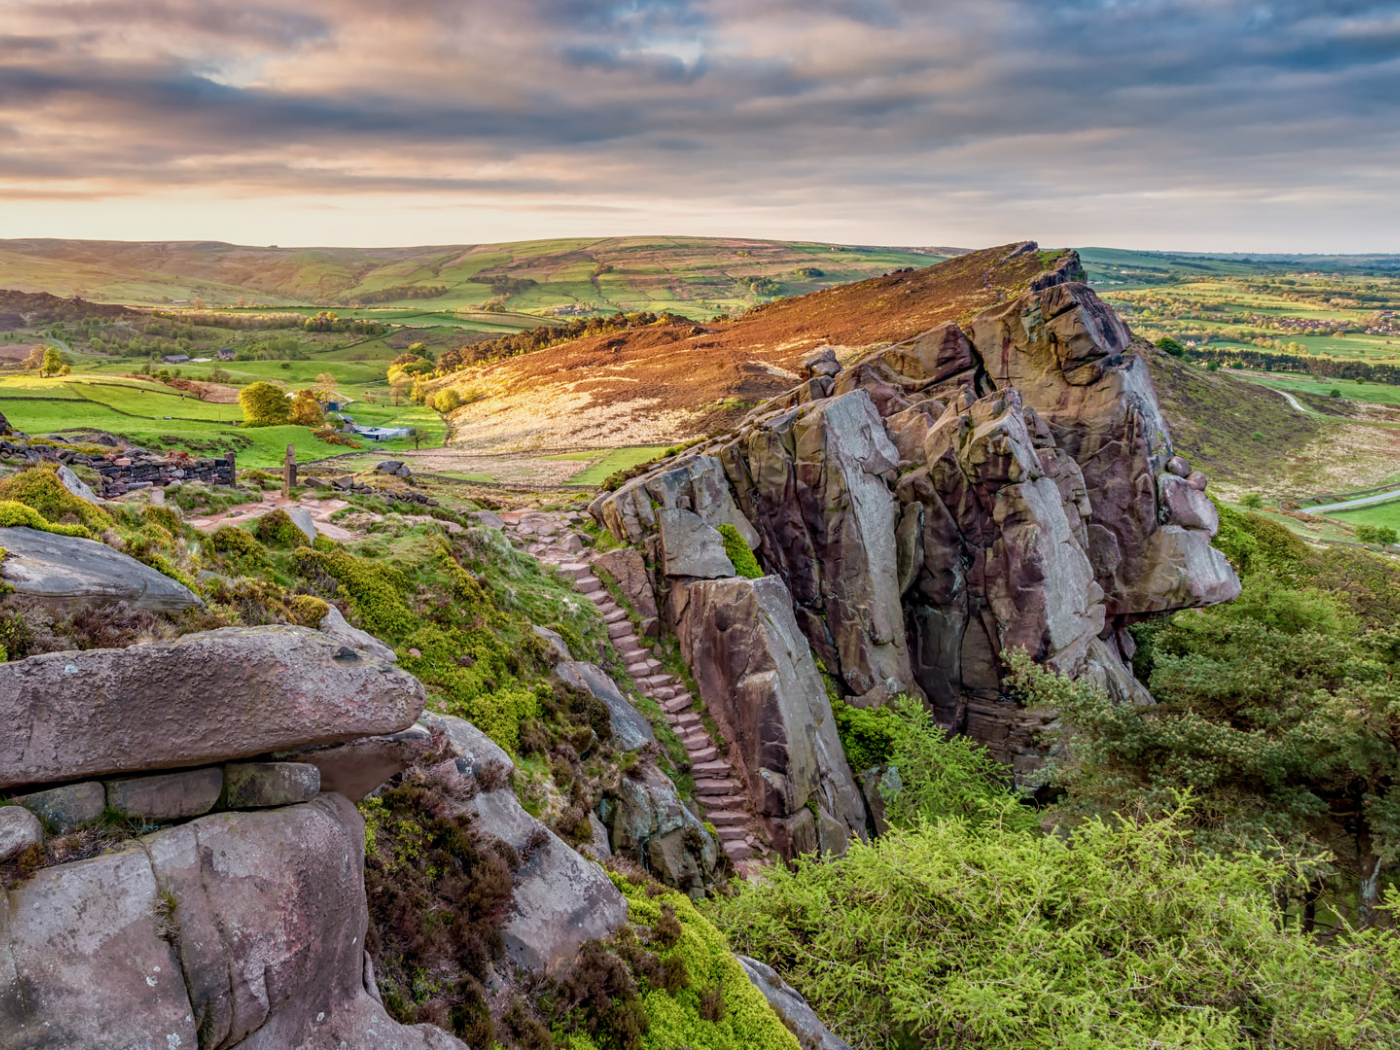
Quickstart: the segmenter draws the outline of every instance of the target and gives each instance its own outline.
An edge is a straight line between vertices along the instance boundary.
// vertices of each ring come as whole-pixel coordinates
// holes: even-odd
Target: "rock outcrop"
[[[786,856],[819,850],[842,854],[850,837],[865,831],[865,810],[842,750],[826,693],[809,648],[798,627],[787,588],[779,577],[752,579],[733,577],[721,580],[677,580],[672,582],[670,616],[687,663],[693,668],[702,698],[730,745],[730,760],[734,763],[774,847]]]
[[[7,553],[0,565],[0,578],[18,593],[32,596],[50,603],[69,606],[94,606],[123,602],[132,608],[156,612],[178,612],[202,606],[202,600],[179,582],[105,544],[83,538],[59,535],[22,527],[0,528],[0,547]]]
[[[1002,652],[1022,646],[1039,662],[1101,684],[1122,702],[1151,702],[1130,668],[1129,624],[1156,614],[1229,600],[1240,592],[1238,578],[1210,541],[1217,523],[1202,476],[1174,453],[1143,356],[1153,352],[1085,285],[1076,255],[1070,253],[1000,305],[866,355],[842,368],[830,352],[811,356],[801,385],[750,413],[733,431],[690,450],[596,500],[591,511],[616,537],[643,548],[665,598],[662,603],[716,720],[730,727],[745,763],[752,804],[778,823],[793,818],[803,792],[763,772],[780,766],[789,720],[762,714],[781,708],[744,663],[745,639],[769,633],[785,617],[794,621],[839,691],[856,705],[879,704],[900,693],[924,697],[947,728],[972,735],[1023,773],[1043,760],[1040,733],[1054,713],[1025,711],[1002,692]],[[732,524],[791,594],[779,596],[720,572],[697,521],[712,528]],[[803,670],[801,695],[822,694]],[[682,539],[705,557],[674,555]]]
[[[339,743],[364,736],[398,732],[410,727],[424,706],[423,685],[406,672],[307,628],[276,626],[255,628],[228,628],[185,636],[173,642],[41,655],[0,666],[0,721],[8,730],[0,739],[0,788],[137,771],[209,764],[302,746]]]
[[[504,786],[479,792],[464,806],[475,815],[477,829],[508,844],[527,859],[516,873],[512,912],[502,929],[507,955],[512,962],[526,971],[558,973],[571,963],[583,942],[612,935],[627,919],[627,903],[599,866],[581,856],[524,810],[505,778],[515,767],[508,754],[470,723],[452,716],[429,713],[423,719],[426,726],[443,732],[457,770],[475,777],[479,783],[499,782]],[[495,775],[480,775],[491,766],[499,767]]]
[[[369,924],[363,888],[364,825],[351,803],[328,794],[306,804],[258,813],[217,814],[144,837],[127,847],[88,860],[42,870],[0,899],[0,1050],[40,1047],[239,1047],[243,1050],[329,1050],[344,1046],[415,1050],[463,1050],[461,1042],[429,1026],[405,1028],[392,1021],[365,986],[365,935]]]
[[[736,957],[750,981],[762,994],[787,1027],[796,1037],[803,1050],[852,1050],[848,1044],[834,1035],[825,1027],[802,995],[784,981],[778,973],[764,963],[746,956],[738,955]]]

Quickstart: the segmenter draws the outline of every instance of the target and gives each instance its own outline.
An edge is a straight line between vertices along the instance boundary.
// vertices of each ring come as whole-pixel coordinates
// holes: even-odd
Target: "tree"
[[[58,373],[64,364],[60,352],[56,347],[48,346],[43,350],[41,369],[41,375],[50,375]]]
[[[337,394],[337,379],[331,372],[322,372],[316,376],[316,391],[322,400],[333,400]]]
[[[30,350],[22,366],[27,370],[37,370],[43,367],[44,354],[46,348],[42,345],[36,344]]]
[[[238,399],[247,424],[256,426],[282,424],[287,422],[290,414],[290,406],[283,389],[265,381],[259,381],[251,384],[240,391]]]
[[[1156,341],[1155,346],[1172,356],[1177,357],[1184,357],[1187,349],[1178,341],[1170,337],[1164,336]]]
[[[422,428],[414,427],[409,430],[409,437],[413,442],[415,450],[420,449],[425,436]]]
[[[451,387],[437,392],[432,398],[431,404],[434,410],[441,414],[446,415],[462,406],[463,400],[459,392]]]
[[[297,392],[290,405],[289,416],[292,423],[300,426],[317,427],[324,425],[324,414],[313,391],[308,388]]]
[[[1358,524],[1355,529],[1355,533],[1357,540],[1363,543],[1383,545],[1393,545],[1400,541],[1400,535],[1395,528],[1388,526],[1377,526],[1365,524]]]
[[[413,402],[417,404],[423,404],[428,396],[428,392],[426,387],[421,380],[414,380],[410,392],[410,397]]]
[[[390,390],[394,405],[398,406],[402,404],[404,399],[408,396],[413,384],[407,377],[400,377],[393,379],[390,383]]]

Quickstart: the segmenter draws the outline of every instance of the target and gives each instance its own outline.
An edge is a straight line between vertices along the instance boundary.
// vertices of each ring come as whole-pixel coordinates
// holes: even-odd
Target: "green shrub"
[[[290,518],[285,511],[278,509],[265,514],[257,520],[253,527],[254,534],[265,545],[276,548],[288,549],[307,545],[309,541],[304,533]]]
[[[1258,493],[1248,493],[1240,500],[1243,507],[1253,510],[1262,509],[1264,501],[1262,495]]]
[[[294,557],[297,568],[304,577],[323,577],[332,581],[337,594],[349,603],[355,615],[367,631],[380,637],[395,638],[408,635],[418,623],[400,591],[405,585],[402,575],[390,567],[357,557],[345,550],[322,551],[303,546],[296,548]]]
[[[803,857],[791,868],[775,866],[732,899],[719,898],[708,911],[737,949],[765,960],[791,981],[842,1039],[869,1049],[975,1047],[979,1050],[1137,1050],[1151,1046],[1201,1050],[1357,1050],[1386,1045],[1400,1027],[1400,940],[1390,930],[1324,942],[1279,925],[1273,886],[1292,875],[1284,866],[1253,857],[1228,857],[1194,851],[1177,815],[1156,821],[1091,820],[1061,836],[951,819],[894,830],[871,844],[853,843],[846,857],[832,862]]]
[[[106,510],[70,493],[63,485],[54,467],[47,464],[22,471],[0,481],[0,501],[14,501],[26,505],[39,513],[49,523],[80,524],[85,533],[68,533],[74,535],[98,534],[114,525],[114,519]]]
[[[695,1050],[734,1050],[741,1047],[768,1050],[798,1050],[798,1043],[746,976],[719,930],[682,893],[634,883],[613,871],[609,876],[628,901],[630,921],[653,929],[651,947],[657,951],[663,969],[672,958],[680,961],[684,967],[671,964],[674,972],[683,970],[686,983],[673,992],[658,984],[642,989],[641,1000],[648,1021],[647,1030],[640,1042],[641,1050],[673,1050],[682,1046]],[[589,1050],[606,1044],[570,1033],[572,1050]],[[678,934],[669,919],[673,916],[680,929]]]
[[[12,500],[0,500],[0,527],[27,527],[42,531],[63,535],[91,538],[90,532],[81,525],[70,525],[52,524],[36,511],[25,504]]]
[[[214,551],[234,561],[245,559],[261,559],[264,554],[264,547],[250,532],[235,526],[226,525],[220,527],[210,536],[209,543]]]
[[[726,523],[717,527],[722,537],[725,552],[733,564],[738,575],[747,578],[761,578],[764,574],[754,553],[735,526]]]
[[[895,734],[892,712],[887,708],[860,708],[849,705],[839,698],[831,698],[831,705],[837,728],[847,759],[853,770],[859,772],[888,762],[894,750]]]
[[[1388,526],[1379,526],[1364,524],[1358,524],[1355,528],[1355,535],[1357,540],[1363,543],[1390,546],[1400,542],[1400,535],[1395,528]]]

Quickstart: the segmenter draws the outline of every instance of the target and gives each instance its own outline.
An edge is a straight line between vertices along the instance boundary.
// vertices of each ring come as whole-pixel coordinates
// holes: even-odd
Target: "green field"
[[[571,484],[588,485],[599,485],[615,472],[627,470],[654,458],[666,450],[667,446],[622,447],[599,456],[599,452],[583,452],[563,454],[545,457],[552,460],[575,460],[583,462],[595,461],[569,480]]]
[[[1241,378],[1272,388],[1291,392],[1330,397],[1333,389],[1340,391],[1341,397],[1347,400],[1384,405],[1400,406],[1400,386],[1376,382],[1362,383],[1344,379],[1302,377],[1285,373],[1274,373],[1266,376],[1246,375]]]
[[[181,396],[162,384],[81,372],[71,376],[48,379],[22,375],[0,377],[0,409],[14,428],[35,436],[62,436],[85,430],[97,430],[123,435],[145,447],[186,450],[211,456],[235,450],[241,467],[268,467],[282,464],[286,444],[293,444],[301,463],[350,451],[314,438],[308,428],[289,426],[247,428],[239,425],[243,415],[238,405],[214,403]],[[413,426],[423,431],[422,448],[440,447],[447,428],[439,415],[430,409],[409,403],[399,406],[362,400],[366,387],[346,383],[341,391],[357,399],[346,408],[359,424]],[[378,443],[359,439],[364,447],[388,452],[416,447],[410,439]]]

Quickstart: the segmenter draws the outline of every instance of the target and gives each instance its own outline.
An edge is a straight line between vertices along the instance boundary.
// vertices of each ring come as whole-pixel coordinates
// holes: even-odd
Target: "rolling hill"
[[[121,242],[44,239],[0,240],[0,288],[138,305],[203,305],[417,306],[438,311],[491,308],[532,313],[667,309],[699,318],[744,309],[773,298],[802,294],[911,266],[921,267],[956,253],[957,249],[881,248],[734,238],[624,237],[390,248],[294,248],[241,246],[219,242]]]
[[[469,405],[453,414],[453,443],[466,448],[501,451],[662,444],[703,434],[729,422],[760,401],[785,391],[797,383],[800,358],[819,345],[832,345],[852,356],[863,348],[906,338],[946,321],[964,320],[998,301],[1055,262],[1061,252],[1042,252],[1028,242],[968,253],[927,269],[891,274],[761,306],[736,321],[704,324],[664,323],[582,339],[449,375],[435,385],[459,388]]]

